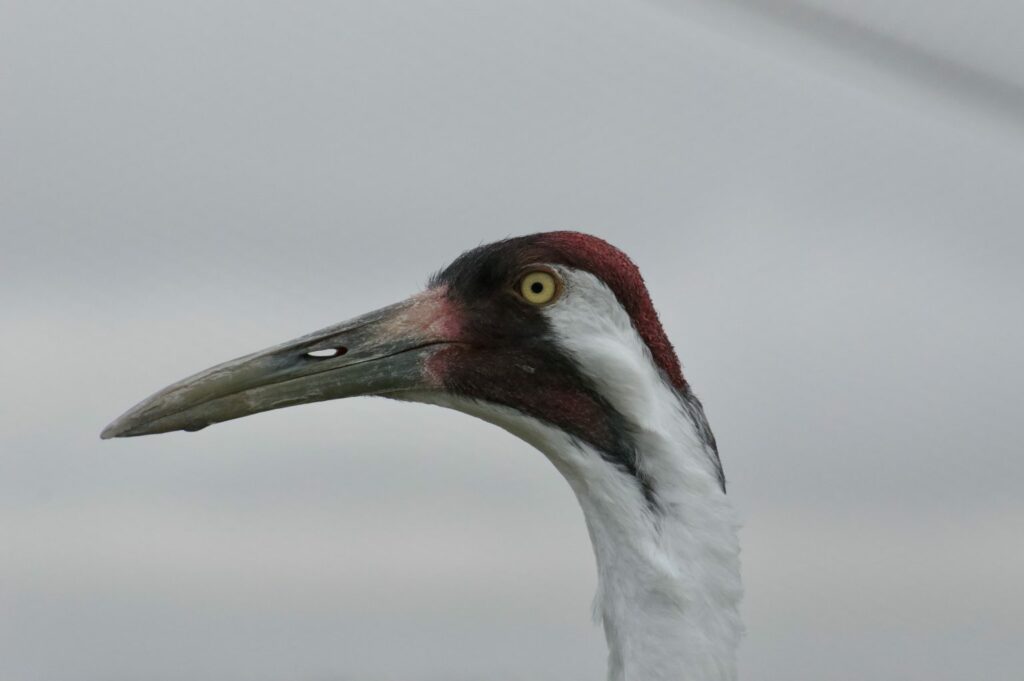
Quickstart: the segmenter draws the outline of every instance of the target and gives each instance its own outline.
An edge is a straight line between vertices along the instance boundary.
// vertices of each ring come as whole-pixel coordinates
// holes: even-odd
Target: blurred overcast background
[[[498,429],[451,411],[366,399],[283,410],[188,433],[100,443],[99,430],[134,402],[193,371],[405,297],[460,251],[495,238],[555,228],[584,229],[618,244],[637,261],[718,437],[733,499],[743,519],[746,636],[741,659],[743,681],[1018,680],[1024,667],[1024,520],[1021,393],[1024,124],[1024,7],[1014,0],[807,2],[552,0],[521,2],[68,2],[0,0],[0,678],[12,681],[237,681],[580,681],[604,678],[605,643],[589,612],[596,575],[583,520],[568,487],[543,456]]]

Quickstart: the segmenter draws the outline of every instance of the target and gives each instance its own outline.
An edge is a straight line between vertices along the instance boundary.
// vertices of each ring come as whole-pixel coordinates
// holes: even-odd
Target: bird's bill
[[[144,435],[180,430],[195,431],[212,424],[271,410],[300,404],[363,395],[384,395],[431,387],[426,360],[443,345],[452,341],[447,338],[446,302],[440,292],[429,291],[402,302],[282,344],[213,367],[163,389],[120,416],[100,433],[103,439]]]

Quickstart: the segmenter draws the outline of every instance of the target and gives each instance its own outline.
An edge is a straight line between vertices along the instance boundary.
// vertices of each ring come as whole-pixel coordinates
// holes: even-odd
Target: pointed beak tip
[[[106,426],[100,433],[100,440],[106,440],[120,438],[132,437],[138,435],[145,434],[145,430],[140,433],[140,425],[132,410],[118,417]]]
[[[120,424],[118,419],[105,427],[100,434],[100,440],[106,440],[121,437],[126,435],[125,430]]]

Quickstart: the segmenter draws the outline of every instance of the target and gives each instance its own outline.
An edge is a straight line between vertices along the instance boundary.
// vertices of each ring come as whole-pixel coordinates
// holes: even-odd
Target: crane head
[[[432,277],[426,289],[404,301],[264,350],[213,367],[161,390],[123,414],[102,432],[101,438],[126,437],[180,430],[193,431],[220,422],[291,405],[362,395],[440,403],[471,412],[471,405],[490,405],[551,426],[592,445],[622,468],[637,472],[629,433],[635,428],[623,403],[631,391],[646,389],[636,378],[637,362],[648,364],[638,370],[679,396],[689,393],[675,353],[667,338],[636,266],[620,251],[599,238],[575,232],[548,232],[504,240],[470,250]]]

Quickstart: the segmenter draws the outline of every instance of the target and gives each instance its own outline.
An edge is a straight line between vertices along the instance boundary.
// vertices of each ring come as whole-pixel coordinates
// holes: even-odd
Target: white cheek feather
[[[572,357],[593,385],[630,424],[637,447],[637,467],[652,485],[657,504],[653,508],[636,479],[616,467],[590,446],[555,427],[510,408],[443,393],[415,393],[404,397],[460,410],[500,426],[542,451],[570,483],[582,507],[597,561],[599,583],[594,615],[602,620],[609,646],[609,681],[732,681],[736,679],[735,653],[743,632],[738,607],[742,595],[736,522],[732,508],[720,486],[711,453],[691,417],[652,360],[649,350],[632,325],[631,320],[608,287],[590,273],[557,267],[565,285],[561,299],[543,310],[562,350]]]

